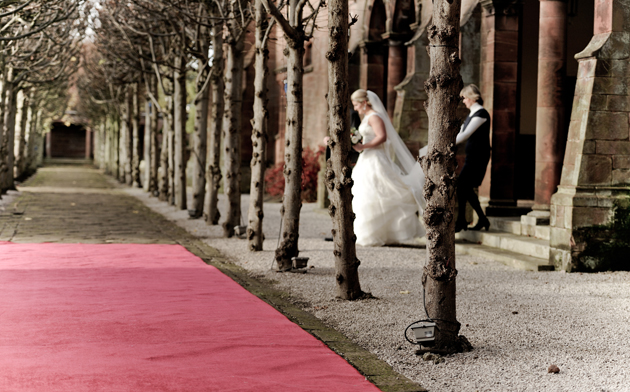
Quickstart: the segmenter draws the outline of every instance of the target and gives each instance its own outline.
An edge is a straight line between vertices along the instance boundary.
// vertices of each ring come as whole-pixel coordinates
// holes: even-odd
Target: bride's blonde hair
[[[357,89],[351,96],[351,100],[355,102],[365,102],[370,106],[372,106],[369,100],[367,93],[367,91],[363,89]]]

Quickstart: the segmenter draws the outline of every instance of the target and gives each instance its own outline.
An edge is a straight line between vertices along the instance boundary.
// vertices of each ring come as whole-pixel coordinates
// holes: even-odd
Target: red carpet
[[[208,266],[181,246],[162,245],[0,244],[0,391],[82,391],[187,391],[293,391],[379,391],[376,387],[327,347],[213,267]]]

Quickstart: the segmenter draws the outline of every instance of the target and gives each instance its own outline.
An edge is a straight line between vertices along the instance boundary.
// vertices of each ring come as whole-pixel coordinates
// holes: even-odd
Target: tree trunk
[[[168,169],[168,193],[169,191],[168,200],[169,205],[175,205],[175,134],[174,129],[175,125],[174,118],[174,97],[172,96],[167,99],[168,115],[171,120],[170,122],[171,126],[169,129],[168,138],[168,162],[169,160]]]
[[[266,162],[266,152],[268,136],[267,127],[268,112],[267,107],[268,102],[266,85],[268,76],[268,68],[267,64],[268,54],[266,32],[269,22],[261,0],[255,0],[255,43],[256,47],[254,92],[254,117],[252,123],[252,146],[250,200],[249,206],[247,236],[250,251],[263,251],[263,216],[264,177]]]
[[[227,46],[225,85],[225,105],[226,111],[223,125],[225,149],[224,159],[226,179],[224,186],[227,199],[227,205],[226,220],[222,223],[224,237],[232,237],[234,233],[234,227],[240,225],[241,213],[240,171],[241,159],[240,137],[242,108],[242,81],[244,66],[244,34],[241,34],[241,38],[232,40]]]
[[[186,186],[186,161],[185,157],[186,145],[186,58],[178,55],[175,62],[174,79],[174,95],[173,99],[174,111],[174,181],[175,203],[176,207],[182,210],[187,209]]]
[[[197,219],[203,216],[206,186],[207,135],[208,121],[208,107],[210,91],[209,86],[205,83],[210,76],[210,69],[209,64],[203,64],[199,61],[200,67],[198,73],[196,90],[197,92],[197,97],[195,101],[195,131],[193,136],[194,143],[192,183],[193,200],[193,205],[189,213],[191,217]],[[206,27],[201,27],[200,47],[207,51],[209,45]]]
[[[131,101],[131,114],[130,119],[132,135],[132,148],[131,166],[132,187],[141,187],[140,170],[140,149],[139,120],[139,98],[138,83],[132,83],[130,87]]]
[[[133,97],[132,85],[127,85],[125,93],[125,116],[124,120],[126,128],[125,137],[125,150],[126,152],[124,168],[125,176],[125,183],[131,187],[133,184],[133,180],[132,171],[134,155],[136,155],[134,149],[134,139],[132,123],[133,112],[133,108],[132,95]]]
[[[281,242],[275,253],[275,258],[279,272],[292,269],[292,258],[298,256],[299,221],[301,206],[302,144],[303,98],[303,68],[304,46],[303,32],[300,31],[297,38],[293,39],[287,37],[288,54],[287,69],[287,92],[286,127],[285,166],[284,170],[285,182],[285,188],[283,197],[282,216]]]
[[[119,132],[119,152],[118,156],[119,168],[119,181],[123,183],[129,183],[131,186],[131,178],[130,171],[131,167],[132,139],[129,124],[130,124],[129,120],[131,108],[129,102],[129,89],[127,85],[125,89],[124,98],[121,107],[121,118]]]
[[[154,189],[151,189],[151,183],[153,166],[152,165],[151,154],[153,146],[153,135],[155,131],[151,119],[152,105],[148,89],[151,84],[147,79],[145,91],[144,117],[145,121],[144,125],[143,146],[144,174],[142,179],[143,191],[152,193]],[[145,75],[144,78],[149,78],[152,76]]]
[[[113,155],[112,166],[115,178],[122,183],[121,176],[121,141],[122,125],[121,118],[116,112],[113,116],[113,122],[112,127],[113,131],[112,140],[112,151]]]
[[[44,139],[42,127],[42,123],[43,109],[39,108],[37,111],[35,120],[34,121],[35,126],[36,144],[35,153],[33,159],[31,163],[31,172],[35,172],[38,166],[39,166],[43,163],[44,149],[45,147],[44,143]]]
[[[108,174],[113,175],[117,174],[116,165],[116,126],[115,115],[113,114],[107,116],[107,134],[108,132],[107,141],[108,144],[107,149],[108,156],[107,169]]]
[[[163,119],[162,128],[162,144],[160,158],[160,164],[159,193],[159,200],[169,202],[169,171],[170,173],[169,164],[169,141],[171,130],[171,125],[170,116],[167,110],[161,114]],[[168,97],[164,99],[168,101]],[[168,107],[168,102],[166,104]]]
[[[38,143],[41,136],[37,127],[37,105],[35,101],[35,91],[31,89],[29,100],[27,119],[26,141],[27,143],[25,165],[25,175],[29,176],[35,172],[36,164],[34,166],[34,161],[36,161],[36,155],[39,147]]]
[[[325,57],[329,60],[328,71],[328,79],[329,127],[331,138],[331,158],[327,166],[327,186],[331,196],[331,204],[329,212],[333,221],[333,229],[335,265],[337,288],[336,297],[350,301],[364,296],[359,282],[358,269],[360,262],[356,255],[356,237],[353,230],[354,214],[352,208],[352,186],[351,169],[348,164],[348,157],[352,147],[351,143],[349,117],[349,106],[350,98],[348,82],[348,2],[344,0],[331,0],[328,5],[328,16],[329,47]]]
[[[149,187],[149,192],[154,195],[159,194],[158,170],[160,165],[160,150],[158,142],[158,114],[157,107],[153,104],[151,104],[150,111],[150,116],[149,120],[151,132],[150,166],[150,170]],[[151,77],[149,85],[152,90],[154,96],[157,97],[157,80],[153,75]]]
[[[1,80],[0,91],[0,195],[6,192],[3,188],[4,178],[8,170],[6,159],[7,155],[8,141],[6,138],[5,125],[6,101],[8,84],[7,85],[8,73],[11,72],[10,68],[6,67],[4,60],[4,54],[0,53],[0,76]],[[0,48],[4,49],[4,43],[0,43]]]
[[[17,105],[17,87],[10,81],[6,81],[7,92],[7,96],[5,120],[5,131],[2,149],[4,154],[5,170],[3,171],[2,182],[0,185],[1,193],[6,193],[6,191],[15,189],[14,178],[14,160],[15,136]]]
[[[106,149],[107,131],[106,122],[107,122],[106,118],[102,118],[99,126],[98,150],[98,166],[100,170],[105,170],[107,158],[106,153]]]
[[[220,164],[221,138],[222,123],[224,112],[224,82],[223,75],[224,67],[223,44],[223,23],[217,23],[213,27],[212,35],[213,61],[211,74],[212,114],[210,125],[208,165],[206,171],[208,186],[208,201],[206,221],[208,224],[217,225],[220,218],[220,214],[218,208],[218,195],[222,176]]]
[[[427,204],[424,215],[427,233],[428,260],[423,272],[422,282],[424,287],[427,316],[437,324],[434,346],[426,351],[445,352],[461,351],[458,335],[460,325],[456,317],[456,266],[454,234],[455,180],[456,176],[455,139],[460,126],[456,114],[462,82],[459,72],[459,34],[460,0],[435,0],[433,11],[433,24],[428,30],[431,66],[429,79],[425,83],[425,88],[428,95],[427,111],[429,119],[428,154],[421,162],[426,176],[424,194]]]
[[[24,90],[20,90],[17,99],[17,116],[18,120],[16,130],[16,137],[17,141],[15,151],[15,164],[14,177],[21,179],[25,172],[26,154],[26,132],[28,116],[28,108],[29,106],[28,95]]]

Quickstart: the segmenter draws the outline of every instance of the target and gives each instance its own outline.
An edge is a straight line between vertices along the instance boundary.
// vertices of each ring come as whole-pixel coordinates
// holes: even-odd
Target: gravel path
[[[462,324],[461,333],[467,337],[475,348],[472,352],[448,356],[439,364],[415,356],[415,347],[404,340],[403,331],[412,322],[423,317],[421,276],[427,250],[414,248],[357,248],[358,256],[361,261],[359,272],[363,290],[372,293],[377,299],[352,302],[339,301],[334,298],[334,263],[331,243],[322,240],[332,227],[328,214],[312,204],[305,204],[302,209],[300,231],[300,255],[310,257],[308,274],[277,273],[272,271],[273,253],[277,244],[280,219],[278,203],[266,203],[264,225],[266,237],[263,252],[249,253],[246,240],[221,238],[221,226],[207,226],[203,220],[189,220],[186,211],[179,211],[136,189],[126,189],[150,207],[206,241],[255,275],[271,279],[281,288],[291,293],[304,308],[392,365],[394,369],[433,391],[630,391],[630,273],[624,272],[593,274],[519,271],[490,260],[458,254],[457,265],[459,271],[457,293],[458,319]],[[559,374],[547,373],[551,364],[559,366]],[[243,196],[244,220],[248,206],[247,196]]]

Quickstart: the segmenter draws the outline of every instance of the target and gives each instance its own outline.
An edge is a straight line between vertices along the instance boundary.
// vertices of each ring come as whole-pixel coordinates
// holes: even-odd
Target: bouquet
[[[357,128],[353,127],[351,129],[351,139],[352,145],[355,145],[362,141],[362,137]]]

